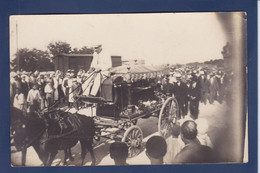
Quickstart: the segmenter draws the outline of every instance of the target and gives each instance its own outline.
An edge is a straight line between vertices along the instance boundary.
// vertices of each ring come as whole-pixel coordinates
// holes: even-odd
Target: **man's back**
[[[216,161],[214,157],[213,151],[210,147],[201,145],[197,139],[195,142],[187,144],[177,156],[176,155],[175,162],[178,163],[212,163],[216,162]]]

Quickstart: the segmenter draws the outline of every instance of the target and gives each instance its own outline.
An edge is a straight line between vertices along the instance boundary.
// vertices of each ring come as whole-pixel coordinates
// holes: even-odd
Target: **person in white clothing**
[[[52,105],[54,101],[54,96],[53,81],[51,79],[47,79],[46,81],[47,83],[44,89],[44,92],[46,96],[46,107],[48,107]]]
[[[16,93],[14,97],[13,106],[14,107],[23,111],[26,111],[26,102],[24,94],[22,93],[21,92],[20,88],[17,88],[16,91]]]
[[[28,93],[27,99],[28,107],[28,112],[36,112],[34,111],[38,112],[40,110],[40,106],[42,98],[38,89],[37,90],[37,86],[35,83]]]
[[[166,154],[163,159],[165,164],[172,164],[176,163],[175,160],[176,155],[181,151],[184,146],[179,140],[178,137],[180,134],[180,125],[177,124],[170,128],[171,135],[170,137],[166,139],[167,146],[167,150]]]
[[[68,80],[68,86],[69,90],[68,94],[69,92],[68,97],[69,106],[72,106],[74,101],[74,98],[72,97],[74,97],[72,88],[73,82],[75,79],[73,78],[74,74],[72,73],[71,72],[70,78]]]
[[[101,69],[103,71],[108,69],[112,67],[111,55],[107,52],[107,50],[101,45],[99,45],[94,48],[93,58],[90,68],[93,68],[97,70],[99,69],[99,70]]]
[[[208,121],[205,119],[202,118],[198,119],[194,122],[196,122],[197,126],[198,133],[197,138],[200,142],[201,145],[204,145],[209,147],[213,149],[214,147],[211,141],[210,136],[209,138],[207,131],[208,133]]]

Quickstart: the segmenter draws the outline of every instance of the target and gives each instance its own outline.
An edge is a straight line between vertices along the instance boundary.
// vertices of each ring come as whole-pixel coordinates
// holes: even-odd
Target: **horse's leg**
[[[89,140],[87,142],[87,147],[90,153],[92,161],[92,164],[90,165],[95,165],[96,164],[96,160],[94,154],[93,147],[92,143],[93,145],[93,139]]]
[[[71,148],[68,148],[68,156],[70,161],[74,161],[74,159],[71,153]]]
[[[85,159],[87,146],[86,145],[86,141],[84,140],[80,140],[81,148],[81,155],[82,161],[81,165],[83,165]]]
[[[67,165],[67,161],[66,161],[68,157],[68,152],[66,148],[64,151],[64,160],[63,164],[66,165]]]
[[[23,149],[22,150],[22,166],[25,166],[26,160],[27,148]]]
[[[51,166],[52,163],[57,153],[57,151],[54,151],[48,154],[47,165],[45,166]]]

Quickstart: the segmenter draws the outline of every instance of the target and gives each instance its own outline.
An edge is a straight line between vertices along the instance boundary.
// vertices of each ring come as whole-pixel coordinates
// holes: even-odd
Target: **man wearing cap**
[[[178,103],[179,109],[179,113],[178,118],[180,119],[182,116],[184,119],[185,108],[186,104],[185,106],[185,101],[187,93],[187,88],[185,84],[181,81],[181,75],[182,74],[178,73],[176,75],[176,81],[173,86],[173,90],[174,96],[176,99]]]
[[[95,47],[94,48],[93,59],[90,67],[91,69],[95,69],[98,70],[96,69],[106,70],[111,67],[112,67],[111,54],[110,56],[104,47],[104,45],[99,45]]]

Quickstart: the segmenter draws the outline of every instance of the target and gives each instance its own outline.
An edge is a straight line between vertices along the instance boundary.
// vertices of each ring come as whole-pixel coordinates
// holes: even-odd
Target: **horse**
[[[92,165],[95,165],[95,161],[96,162],[93,150],[93,140],[95,133],[95,127],[94,120],[90,117],[78,114],[73,114],[66,112],[59,111],[47,112],[42,115],[35,113],[28,114],[26,115],[15,108],[11,108],[11,134],[13,134],[14,144],[18,151],[22,151],[22,161],[25,165],[25,157],[23,154],[27,154],[25,149],[32,145],[44,166],[51,166],[52,163],[59,149],[60,150],[64,150],[65,155],[64,160],[65,165],[68,157],[73,160],[71,153],[70,148],[76,145],[78,141],[80,141],[81,147],[81,156],[82,160],[81,165],[83,165],[86,154],[88,149],[91,155],[92,161]],[[16,113],[18,115],[13,115]]]

